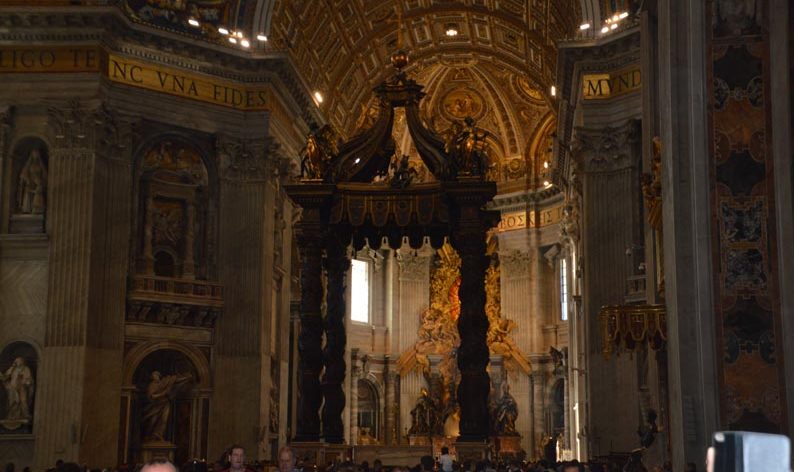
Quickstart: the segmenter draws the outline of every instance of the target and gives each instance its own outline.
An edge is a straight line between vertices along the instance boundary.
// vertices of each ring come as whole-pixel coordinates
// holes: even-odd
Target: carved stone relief
[[[265,138],[257,139],[238,139],[222,135],[217,138],[216,146],[218,150],[220,161],[221,177],[226,180],[237,181],[261,181],[268,180],[278,175],[282,164],[278,156],[278,146],[273,140]]]
[[[397,252],[397,259],[400,271],[400,278],[404,280],[429,280],[430,264],[431,255],[409,250],[401,250]]]
[[[571,144],[570,154],[582,171],[586,173],[591,172],[609,172],[624,169],[639,164],[639,153],[636,147],[640,138],[639,129],[639,121],[631,120],[624,125],[617,127],[606,127],[598,129],[576,128],[574,137]]]
[[[515,250],[500,254],[500,263],[505,277],[512,279],[529,277],[530,262],[532,261],[531,253]]]

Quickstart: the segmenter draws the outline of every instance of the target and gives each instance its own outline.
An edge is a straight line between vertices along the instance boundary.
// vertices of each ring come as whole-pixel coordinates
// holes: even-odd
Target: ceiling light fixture
[[[548,161],[544,161],[543,165],[544,169],[548,169],[549,168],[549,164]]]
[[[361,160],[361,158],[356,158],[354,162],[354,164],[358,164]]]
[[[618,24],[617,23],[613,23],[610,28],[610,29],[615,30],[618,26]]]
[[[589,29],[591,27],[590,23],[584,23],[579,26],[579,29],[582,31]]]
[[[623,12],[619,14],[619,19],[623,19],[629,16],[628,12]]]
[[[319,103],[322,103],[324,99],[324,98],[321,92],[317,91],[314,92],[314,96],[315,100]]]
[[[241,31],[237,31],[234,33],[236,37],[241,38],[243,38],[243,33]]]
[[[250,42],[246,39],[242,39],[240,42],[241,45],[245,48],[251,47],[250,46]]]
[[[233,37],[229,37],[228,39],[230,43],[235,44],[237,44],[237,39]]]
[[[459,32],[458,31],[454,25],[451,25],[447,26],[446,32],[445,32],[448,37],[453,37],[457,36]]]
[[[604,26],[601,30],[601,33],[607,33],[609,31],[609,27],[608,26]]]
[[[219,27],[218,30],[219,33],[223,35],[227,35],[229,34],[229,30],[223,27]]]
[[[551,96],[556,96],[556,86],[554,85],[552,85],[550,91]]]
[[[200,24],[197,20],[193,18],[189,18],[188,21],[188,23],[192,26],[196,27],[200,26]]]
[[[266,35],[262,34],[258,34],[256,37],[257,40],[265,42],[269,40],[268,39]]]
[[[550,187],[551,185],[552,184],[548,181],[544,181],[543,183],[544,187]]]

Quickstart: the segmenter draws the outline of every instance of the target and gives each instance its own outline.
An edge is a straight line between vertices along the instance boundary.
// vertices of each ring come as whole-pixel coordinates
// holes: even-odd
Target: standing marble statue
[[[148,442],[161,441],[165,441],[165,435],[171,408],[171,402],[179,386],[186,383],[192,379],[191,374],[186,374],[163,376],[157,370],[151,373],[151,381],[147,388],[146,395],[148,402],[143,410],[142,427],[144,440]]]
[[[17,357],[5,373],[0,373],[0,379],[3,383],[7,393],[7,409],[5,417],[2,421],[9,422],[15,422],[29,420],[31,416],[30,408],[32,401],[34,390],[34,380],[30,368],[26,365],[25,360],[21,357]]]
[[[517,403],[509,391],[509,386],[506,382],[503,386],[503,394],[496,407],[495,430],[498,435],[517,435],[515,424],[518,414]]]
[[[47,171],[38,149],[33,149],[23,167],[19,175],[17,186],[17,212],[24,214],[40,214],[44,213],[46,206],[45,194],[47,183]]]

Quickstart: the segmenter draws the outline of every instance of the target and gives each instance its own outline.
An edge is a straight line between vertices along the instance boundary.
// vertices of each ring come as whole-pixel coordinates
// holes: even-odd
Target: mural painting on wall
[[[15,147],[11,161],[11,219],[10,232],[17,233],[44,232],[44,215],[47,207],[48,157],[46,145],[39,138],[27,138],[20,141]]]
[[[3,387],[0,391],[0,434],[21,434],[32,433],[34,406],[36,372],[38,359],[34,348],[25,342],[16,342],[7,346],[0,355],[0,381]]]
[[[422,313],[418,339],[414,346],[403,353],[398,360],[397,367],[401,377],[412,371],[420,372],[427,381],[428,389],[423,388],[412,414],[413,423],[409,434],[424,435],[450,436],[457,427],[458,409],[456,394],[459,372],[457,366],[456,350],[460,342],[457,326],[457,320],[460,314],[459,290],[460,286],[460,257],[451,246],[445,245],[437,252],[430,280],[430,306]],[[485,309],[489,322],[487,341],[491,356],[503,356],[507,372],[514,378],[521,373],[528,375],[531,371],[531,365],[527,356],[518,347],[510,334],[516,327],[515,321],[501,318],[500,271],[495,239],[490,237],[488,253],[492,259],[485,280],[486,301]],[[492,400],[492,414],[502,418],[503,435],[509,433],[517,413],[509,411],[511,395],[505,384],[503,389]],[[438,358],[438,372],[432,372],[431,362]]]
[[[198,381],[198,375],[191,361],[181,352],[173,350],[158,350],[148,355],[140,364],[136,370],[133,378],[136,393],[131,425],[132,452],[154,445],[162,445],[175,446],[177,459],[181,458],[185,460],[189,459],[190,435],[192,428],[192,408],[193,390]]]
[[[225,27],[231,30],[240,14],[251,8],[254,1],[242,0],[126,0],[125,4],[127,13],[134,19],[159,27],[194,34],[199,34],[211,38],[219,38],[218,27]],[[198,25],[191,24],[188,20],[194,20]]]

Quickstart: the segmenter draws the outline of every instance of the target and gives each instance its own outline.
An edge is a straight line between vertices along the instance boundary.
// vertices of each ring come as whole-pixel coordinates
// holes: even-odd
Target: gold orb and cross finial
[[[397,25],[397,49],[391,56],[391,64],[399,71],[406,67],[409,61],[408,53],[403,46],[403,20],[402,22],[403,16],[402,6],[398,3],[396,7],[396,13],[397,17],[396,21]]]

